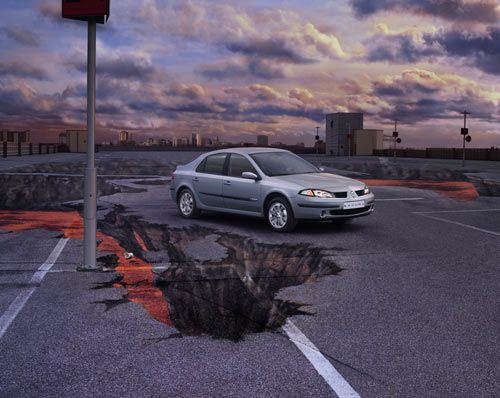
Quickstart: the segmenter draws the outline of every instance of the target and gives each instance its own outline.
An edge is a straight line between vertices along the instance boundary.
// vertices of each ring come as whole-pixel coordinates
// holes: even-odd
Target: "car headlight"
[[[329,198],[334,198],[333,194],[327,191],[315,189],[307,189],[299,192],[300,195],[312,197]]]
[[[364,195],[366,195],[370,193],[371,192],[369,188],[367,187],[365,187],[364,190]]]

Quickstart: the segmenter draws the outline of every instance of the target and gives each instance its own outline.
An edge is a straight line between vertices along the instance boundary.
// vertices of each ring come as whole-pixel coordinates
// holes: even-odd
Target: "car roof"
[[[208,154],[221,153],[227,153],[250,154],[258,153],[283,152],[289,152],[289,151],[282,149],[278,148],[262,147],[236,147],[234,148],[227,148],[213,151],[206,153]]]

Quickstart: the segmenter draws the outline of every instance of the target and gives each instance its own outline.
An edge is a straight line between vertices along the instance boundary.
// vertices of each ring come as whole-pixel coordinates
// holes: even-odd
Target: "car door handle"
[[[224,181],[224,185],[231,185],[232,184],[231,181]]]
[[[192,177],[192,181],[197,182],[199,181],[199,178],[198,177],[194,177],[193,179]]]

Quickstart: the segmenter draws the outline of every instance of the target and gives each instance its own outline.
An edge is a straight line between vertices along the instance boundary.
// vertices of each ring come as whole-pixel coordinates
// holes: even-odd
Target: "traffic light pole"
[[[95,136],[96,82],[96,20],[93,18],[88,21],[88,49],[87,72],[87,163],[85,171],[84,194],[84,260],[83,267],[89,269],[96,269],[96,236],[97,228],[96,223],[97,203],[96,180],[95,157]]]

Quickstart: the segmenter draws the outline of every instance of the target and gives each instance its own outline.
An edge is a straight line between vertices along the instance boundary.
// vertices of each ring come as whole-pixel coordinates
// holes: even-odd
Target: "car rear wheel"
[[[286,199],[282,198],[276,198],[271,200],[267,208],[266,214],[268,222],[271,227],[274,231],[281,232],[289,232],[293,230],[296,226],[297,222],[293,214],[291,207]]]
[[[178,196],[178,208],[182,217],[187,218],[195,218],[199,216],[200,212],[197,208],[195,199],[193,193],[187,188],[182,190]]]

